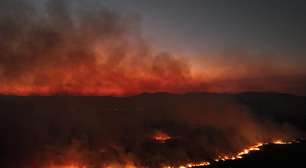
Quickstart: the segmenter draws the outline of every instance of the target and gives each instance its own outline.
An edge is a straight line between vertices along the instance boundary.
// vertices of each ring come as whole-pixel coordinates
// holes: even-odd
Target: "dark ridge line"
[[[197,95],[220,96],[238,96],[257,95],[262,96],[275,95],[280,96],[301,97],[305,97],[306,99],[306,95],[298,95],[282,92],[271,92],[251,91],[248,91],[244,92],[238,92],[234,93],[230,92],[187,92],[183,93],[163,92],[146,92],[134,94],[126,95],[107,95],[91,94],[93,95],[87,94],[83,94],[65,93],[45,94],[32,94],[26,95],[10,94],[0,93],[0,97],[100,97],[121,98],[129,98],[147,96],[193,96]]]

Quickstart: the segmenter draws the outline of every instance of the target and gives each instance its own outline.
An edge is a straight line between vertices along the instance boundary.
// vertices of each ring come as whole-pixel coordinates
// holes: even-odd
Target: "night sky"
[[[302,0],[252,0],[248,1],[242,0],[172,0],[165,1],[161,0],[150,1],[132,0],[120,1],[118,0],[109,0],[104,3],[115,8],[123,9],[133,11],[139,13],[142,18],[142,22],[145,33],[149,35],[159,47],[167,46],[165,48],[170,47],[175,49],[184,48],[189,51],[198,53],[218,51],[230,47],[239,47],[262,52],[272,52],[276,54],[297,55],[305,55],[306,33],[305,35],[306,23],[306,2]]]

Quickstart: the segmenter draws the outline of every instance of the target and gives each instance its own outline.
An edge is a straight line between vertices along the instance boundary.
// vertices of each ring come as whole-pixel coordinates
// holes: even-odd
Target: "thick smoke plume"
[[[69,1],[53,0],[33,3],[25,0],[5,0],[0,2],[0,74],[1,92],[11,94],[47,94],[66,93],[77,94],[101,94],[122,95],[149,91],[153,92],[160,91],[187,91],[192,89],[193,81],[192,73],[186,61],[166,53],[155,54],[142,37],[137,18],[123,12],[121,13],[106,8],[94,1]]]
[[[293,75],[305,69],[294,68],[296,64],[283,63],[273,60],[268,60],[260,55],[252,55],[242,52],[228,52],[216,61],[197,58],[197,62],[201,62],[201,67],[197,69],[194,63],[190,65],[184,57],[166,53],[159,53],[151,48],[148,42],[143,38],[138,16],[123,11],[119,12],[105,7],[98,1],[64,0],[45,0],[41,1],[33,0],[1,0],[0,6],[0,94],[27,95],[35,94],[42,95],[65,94],[82,95],[128,95],[146,92],[176,92],[201,91],[221,92],[254,91],[271,91],[286,92],[303,95],[305,94],[305,74]]]

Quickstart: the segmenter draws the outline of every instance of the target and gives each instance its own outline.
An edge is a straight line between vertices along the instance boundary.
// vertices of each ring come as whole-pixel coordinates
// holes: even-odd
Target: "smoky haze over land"
[[[305,101],[303,97],[273,94],[269,95],[259,94],[242,95],[192,94],[182,95],[160,94],[145,94],[140,96],[122,98],[106,97],[71,97],[67,96],[51,97],[1,97],[0,102],[4,110],[1,114],[1,130],[3,134],[0,145],[4,154],[1,163],[6,167],[51,168],[74,164],[79,166],[84,165],[91,167],[122,167],[126,166],[147,167],[159,167],[163,165],[179,165],[191,162],[215,159],[218,155],[236,153],[247,146],[262,142],[270,142],[276,139],[287,140],[299,138],[303,135],[297,128],[303,128],[296,119],[303,118],[302,109],[305,109]],[[157,131],[166,134],[171,138],[164,142],[154,140],[154,136]],[[283,101],[287,101],[288,105],[281,105]],[[292,118],[293,123],[286,118]],[[256,101],[257,97],[263,101]],[[295,109],[295,113],[290,112]],[[298,101],[289,101],[294,99]]]

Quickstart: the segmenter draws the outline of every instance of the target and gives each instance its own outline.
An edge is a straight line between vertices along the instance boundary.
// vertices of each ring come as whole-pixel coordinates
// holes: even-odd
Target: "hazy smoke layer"
[[[214,95],[189,95],[181,96],[164,94],[166,95],[146,95],[124,98],[98,97],[2,97],[0,101],[4,110],[1,114],[0,130],[3,136],[0,141],[0,146],[3,153],[1,160],[1,167],[36,168],[65,168],[72,165],[79,166],[85,165],[89,168],[105,168],[109,166],[113,168],[122,168],[126,166],[149,167],[159,167],[163,165],[178,165],[196,161],[201,161],[215,158],[219,155],[238,152],[245,147],[253,144],[280,139],[294,138],[296,132],[290,126],[273,123],[265,118],[256,117],[255,113],[250,113],[247,107],[242,105],[230,96]],[[170,138],[165,142],[153,140],[156,132],[167,134]],[[262,106],[262,110],[267,109]]]
[[[142,38],[137,17],[122,13],[115,12],[102,6],[96,1],[71,1],[53,0],[37,3],[24,0],[5,0],[0,2],[0,80],[1,86],[0,91],[4,93],[31,94],[51,94],[60,92],[78,94],[128,94],[149,91],[182,91],[191,90],[194,82],[188,64],[183,60],[175,57],[167,53],[153,54],[150,48]]]

